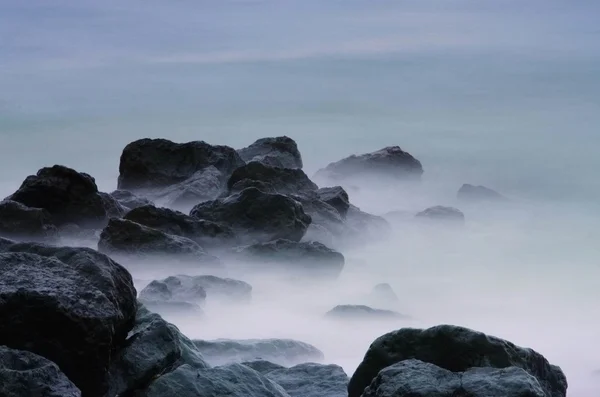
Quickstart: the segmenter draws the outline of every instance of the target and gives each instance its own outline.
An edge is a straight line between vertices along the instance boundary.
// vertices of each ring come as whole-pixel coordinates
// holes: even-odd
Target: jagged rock
[[[143,206],[148,205],[153,205],[153,202],[146,198],[137,196],[131,192],[124,190],[116,190],[109,194],[115,199],[123,206],[130,210]]]
[[[416,214],[417,218],[430,220],[435,221],[453,222],[460,223],[464,223],[465,219],[464,215],[461,211],[457,209],[452,207],[438,206],[434,206]]]
[[[32,208],[43,208],[51,214],[54,224],[58,226],[69,223],[73,223],[85,228],[92,228],[103,227],[112,213],[111,202],[104,196],[99,193],[95,180],[91,176],[60,165],[40,169],[37,174],[28,176],[17,191],[6,199],[18,202]]]
[[[236,302],[247,302],[251,300],[252,292],[252,286],[244,281],[227,278],[222,278],[210,275],[204,275],[200,276],[195,276],[193,280],[207,292],[207,299],[210,301],[215,300],[227,302],[227,301]]]
[[[375,320],[391,320],[406,319],[407,317],[399,313],[388,310],[376,309],[363,305],[339,305],[326,313],[326,317],[335,319],[350,320],[361,320],[361,321],[370,319]]]
[[[146,193],[151,195],[157,201],[168,207],[187,212],[197,204],[206,201],[216,199],[224,189],[226,179],[226,175],[213,166],[211,166],[196,172],[186,180],[155,191]]]
[[[312,345],[299,341],[288,339],[252,339],[244,340],[219,339],[211,341],[195,340],[193,342],[202,354],[205,360],[211,365],[220,365],[258,360],[266,360],[272,363],[287,366],[312,361],[322,361],[324,357],[322,352]]]
[[[9,200],[0,202],[0,236],[18,240],[41,241],[52,241],[57,239],[58,235],[58,231],[52,220],[50,213],[44,209],[40,208],[30,208],[18,202]]]
[[[22,397],[26,396],[39,397],[80,397],[82,392],[62,373],[57,365],[45,358],[28,351],[11,349],[4,346],[0,346],[0,396],[5,397]]]
[[[181,236],[187,238],[196,242],[204,248],[228,246],[235,245],[237,240],[232,229],[214,222],[193,217],[177,211],[166,208],[158,208],[152,205],[146,205],[134,209],[127,214],[124,219],[173,235]]]
[[[54,361],[85,396],[103,396],[107,386],[105,377],[112,355],[124,341],[134,322],[136,309],[136,294],[130,274],[122,267],[106,256],[88,248],[54,247],[31,243],[23,243],[5,246],[5,252],[0,254],[0,341],[11,348],[28,350]]]
[[[412,359],[397,363],[381,370],[370,385],[365,390],[361,397],[437,397],[458,396],[481,397],[550,397],[551,395],[544,392],[537,379],[521,368],[509,367],[500,369],[494,368],[470,368],[463,372],[452,372],[429,363]]]
[[[129,143],[124,149],[120,157],[118,189],[132,190],[162,188],[182,182],[191,177],[197,172],[209,167],[213,166],[227,177],[237,168],[245,163],[233,148],[225,146],[214,146],[202,141],[196,141],[185,143],[177,143],[164,139],[142,139]]]
[[[241,243],[253,243],[270,241],[280,238],[298,241],[302,238],[311,221],[310,216],[306,215],[301,204],[290,198],[279,194],[269,194],[254,188],[249,188],[225,198],[199,204],[192,209],[190,215],[199,219],[205,219],[230,226],[243,239]]]
[[[337,277],[343,269],[345,260],[342,254],[318,242],[298,242],[282,239],[278,239],[270,242],[235,248],[233,254],[234,258],[245,263],[251,263],[254,268],[264,266],[270,269],[280,269],[285,272],[290,272],[303,274],[307,273],[312,276],[320,275],[330,277]]]
[[[322,188],[317,191],[319,198],[324,202],[330,205],[338,211],[342,218],[345,218],[350,206],[348,193],[340,186],[334,186],[336,187]]]
[[[289,368],[281,368],[270,371],[265,374],[266,377],[279,385],[292,397],[347,397],[347,386],[349,378],[341,367],[337,365],[326,365],[311,363],[305,363]]]
[[[348,387],[349,397],[360,397],[365,389],[376,377],[381,370],[394,364],[411,359],[423,361],[455,373],[463,372],[475,367],[505,368],[514,367],[523,369],[538,381],[547,397],[565,397],[567,388],[567,380],[560,368],[551,364],[540,354],[532,350],[519,347],[505,340],[462,327],[447,325],[442,325],[426,329],[404,328],[381,336],[372,343],[363,360],[352,377]]]
[[[266,360],[262,360],[258,359],[258,360],[247,361],[242,363],[243,365],[247,366],[264,375],[274,370],[281,369],[286,369],[286,367],[278,364],[276,364]]]
[[[282,388],[251,368],[240,364],[234,364],[222,367],[202,369],[196,369],[189,365],[184,364],[173,371],[159,377],[145,390],[139,394],[139,397],[206,397],[210,396],[245,397],[290,397]]]
[[[258,189],[265,193],[273,194],[277,194],[276,190],[271,184],[261,181],[250,179],[242,179],[231,186],[228,191],[223,194],[223,197],[227,197],[229,194],[233,194],[238,193],[248,188],[253,187]]]
[[[129,209],[124,206],[110,194],[103,192],[98,192],[100,196],[108,218],[115,217],[122,217]]]
[[[302,158],[295,141],[287,136],[270,138],[263,138],[256,141],[248,147],[237,151],[241,158],[246,162],[256,161],[285,168],[303,168]]]
[[[463,184],[461,188],[458,190],[457,197],[458,199],[468,201],[480,201],[478,202],[487,201],[497,201],[495,202],[507,201],[506,197],[495,191],[484,186],[476,186],[468,184]]]
[[[316,178],[323,179],[332,182],[340,182],[358,178],[380,178],[384,177],[391,178],[398,180],[405,180],[420,179],[423,172],[422,164],[414,157],[397,146],[391,146],[371,153],[359,155],[353,155],[334,163],[332,163],[317,172]]]
[[[109,373],[110,385],[107,396],[114,396],[125,395],[144,388],[155,378],[183,364],[187,364],[193,367],[202,369],[208,367],[200,353],[190,340],[185,337],[175,326],[162,319],[158,314],[149,311],[140,303],[134,327],[129,334],[124,346],[112,361]]]
[[[236,169],[232,174],[227,183],[229,191],[237,183],[246,179],[254,180],[265,183],[272,187],[277,193],[284,194],[300,194],[306,192],[317,192],[318,186],[310,180],[306,174],[300,169],[295,169],[274,167],[260,162],[253,161]]]

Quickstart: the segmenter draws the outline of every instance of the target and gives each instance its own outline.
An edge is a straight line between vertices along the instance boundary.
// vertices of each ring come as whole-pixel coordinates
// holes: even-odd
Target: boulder
[[[491,189],[484,186],[478,186],[467,184],[463,184],[461,188],[458,190],[457,197],[460,200],[475,202],[498,202],[507,201],[508,199],[504,196],[497,192]]]
[[[39,397],[81,397],[81,392],[61,371],[57,365],[45,358],[28,351],[11,349],[4,346],[0,346],[0,396],[5,397],[22,397],[26,396]]]
[[[109,194],[120,203],[124,207],[130,210],[143,206],[148,205],[153,205],[152,201],[146,198],[138,196],[126,190],[116,190]]]
[[[200,304],[205,302],[206,296],[206,291],[199,283],[195,282],[195,277],[185,276],[173,276],[160,280],[155,280],[148,284],[139,294],[139,300],[146,301],[165,302],[169,301],[176,302],[187,302]]]
[[[376,309],[363,305],[338,305],[328,312],[326,313],[326,317],[334,319],[351,320],[361,320],[359,321],[368,320],[391,320],[406,319],[407,317],[399,313],[389,310]]]
[[[242,243],[254,243],[270,241],[281,238],[298,242],[303,236],[311,222],[311,217],[305,213],[300,203],[288,197],[278,194],[269,194],[254,188],[248,188],[239,193],[220,199],[196,205],[192,210],[190,215],[199,219],[205,219],[232,227],[237,234],[242,238]]]
[[[284,194],[300,194],[306,192],[317,192],[318,186],[310,180],[306,174],[300,169],[294,169],[275,167],[260,162],[252,161],[234,171],[228,181],[227,186],[230,192],[232,187],[239,182],[247,179],[265,183],[272,187],[277,193]]]
[[[519,347],[505,340],[462,327],[447,325],[442,325],[423,330],[421,329],[406,328],[391,332],[380,337],[371,344],[363,360],[351,378],[348,388],[348,397],[360,397],[367,386],[371,384],[381,370],[394,364],[407,360],[414,359],[429,363],[454,373],[463,372],[476,367],[487,367],[500,369],[511,367],[521,368],[537,380],[547,397],[565,397],[567,388],[567,380],[560,368],[551,364],[540,354],[531,349]]]
[[[254,161],[266,163],[266,164],[279,166],[283,168],[297,168],[301,169],[303,166],[302,158],[295,141],[287,136],[270,138],[263,138],[256,141],[248,147],[241,149],[237,151],[241,158],[247,163]]]
[[[346,218],[347,225],[351,229],[348,233],[348,240],[355,242],[359,241],[363,243],[370,241],[378,242],[389,237],[392,229],[389,223],[382,217],[364,212],[354,205],[350,205]]]
[[[499,368],[470,368],[463,372],[452,372],[429,363],[412,359],[403,361],[382,369],[362,395],[362,397],[437,397],[458,396],[481,397],[550,397],[550,394],[546,394],[535,377],[529,374],[525,370],[515,367]]]
[[[219,196],[224,189],[226,178],[225,174],[212,165],[192,174],[187,180],[153,191],[145,193],[151,195],[155,200],[165,206],[185,212],[188,212],[195,205],[202,202],[215,199]]]
[[[437,221],[457,223],[464,223],[465,219],[464,215],[461,211],[457,209],[452,207],[440,206],[435,206],[426,209],[423,211],[416,214],[416,218],[421,219],[433,221]]]
[[[386,306],[391,305],[396,305],[399,301],[398,297],[391,287],[389,283],[382,283],[375,285],[369,296],[369,301],[373,302],[377,304]]]
[[[121,217],[126,214],[129,209],[123,205],[111,195],[107,193],[103,192],[98,192],[102,200],[103,205],[106,211],[107,218],[116,217]]]
[[[136,307],[135,298],[136,294],[130,274],[122,267],[106,256],[88,248],[53,247],[30,243],[8,245],[0,256],[0,343],[15,349],[25,349],[54,361],[73,383],[87,396],[104,396],[107,385],[105,376],[114,353],[124,342],[134,322]]]
[[[52,220],[50,213],[46,210],[41,208],[30,208],[18,202],[9,200],[0,201],[0,236],[17,240],[42,241],[55,241],[58,237],[58,231]]]
[[[207,292],[207,300],[211,301],[232,302],[248,302],[251,300],[252,292],[252,286],[244,281],[228,278],[222,278],[211,275],[194,276],[194,282],[201,286]]]
[[[337,365],[326,365],[311,363],[305,363],[289,368],[283,368],[275,369],[265,374],[266,377],[279,385],[292,397],[347,397],[347,387],[349,378],[341,367]]]
[[[271,184],[261,181],[250,179],[243,179],[238,181],[229,188],[228,192],[224,192],[223,197],[227,197],[228,195],[238,193],[248,188],[252,187],[256,188],[264,193],[277,194],[276,190]]]
[[[286,369],[286,367],[281,365],[270,362],[271,361],[257,359],[257,360],[248,361],[241,363],[246,366],[247,366],[264,375],[274,370],[281,369]]]
[[[177,211],[166,208],[159,208],[152,205],[146,205],[134,209],[125,215],[124,219],[158,230],[168,234],[184,237],[194,241],[205,248],[228,246],[233,246],[237,242],[233,229],[211,221],[196,218]]]
[[[105,226],[110,215],[107,209],[111,210],[111,202],[105,197],[99,193],[95,180],[91,176],[60,165],[40,169],[37,174],[28,176],[17,191],[7,198],[22,204],[28,207],[45,209],[51,214],[54,224],[58,226],[69,223],[73,223],[85,228],[96,228]]]
[[[206,361],[211,365],[222,365],[232,363],[238,363],[256,360],[266,360],[274,364],[285,366],[289,366],[311,361],[322,361],[324,357],[322,352],[312,345],[299,341],[288,339],[250,339],[244,340],[219,339],[210,341],[200,340],[194,340],[194,343],[201,353]]]
[[[350,206],[349,197],[346,191],[340,186],[334,186],[336,187],[322,188],[317,191],[319,199],[326,203],[330,205],[337,210],[342,218],[345,218]]]

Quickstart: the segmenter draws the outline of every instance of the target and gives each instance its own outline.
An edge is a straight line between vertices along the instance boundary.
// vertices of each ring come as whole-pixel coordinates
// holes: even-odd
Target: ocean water
[[[120,150],[129,142],[142,137],[163,137],[178,141],[202,140],[240,148],[263,136],[289,135],[298,142],[309,176],[324,165],[353,153],[362,153],[397,144],[422,161],[425,171],[421,188],[415,192],[399,188],[358,194],[350,199],[364,209],[379,214],[394,210],[416,211],[435,204],[457,205],[454,195],[462,183],[486,184],[520,203],[509,212],[466,211],[466,232],[451,235],[398,228],[394,239],[363,250],[343,252],[350,261],[338,284],[319,290],[284,291],[273,280],[253,279],[256,302],[251,310],[216,313],[208,324],[183,323],[179,325],[194,338],[296,336],[325,350],[327,361],[341,364],[351,375],[371,340],[387,330],[384,326],[349,328],[320,324],[321,313],[386,279],[401,298],[402,308],[423,326],[445,322],[469,326],[536,349],[565,370],[570,382],[569,396],[597,396],[600,384],[590,373],[600,369],[599,320],[600,156],[600,3],[592,1],[440,0],[379,1],[349,0],[129,1],[5,0],[0,2],[0,193],[3,197],[14,191],[25,177],[46,165],[63,164],[93,175],[102,191],[116,188]]]

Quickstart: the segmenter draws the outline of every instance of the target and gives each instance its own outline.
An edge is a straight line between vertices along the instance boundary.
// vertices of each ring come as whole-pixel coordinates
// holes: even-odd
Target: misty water
[[[365,247],[345,250],[346,266],[339,280],[330,283],[284,281],[261,274],[230,274],[253,284],[253,304],[243,307],[207,307],[205,320],[175,319],[183,332],[194,339],[292,337],[322,348],[327,362],[339,364],[351,375],[374,337],[403,326],[423,327],[443,323],[467,326],[539,351],[552,363],[561,366],[569,379],[569,396],[596,396],[600,381],[591,374],[600,368],[600,287],[600,178],[600,30],[597,23],[600,5],[593,1],[357,1],[123,1],[5,0],[0,3],[0,194],[11,194],[25,177],[43,166],[62,164],[93,175],[102,191],[115,190],[120,152],[126,144],[141,137],[162,137],[181,142],[199,140],[241,148],[261,137],[287,135],[297,140],[308,175],[348,154],[368,152],[397,144],[423,162],[423,180],[419,186],[389,186],[350,192],[351,203],[379,216],[394,210],[414,213],[432,205],[453,205],[464,211],[467,223],[463,230],[423,227],[407,222],[395,222],[393,237]],[[389,282],[400,299],[394,309],[412,318],[395,323],[341,324],[323,320],[323,314],[337,304],[360,304],[376,283]],[[505,207],[466,207],[456,200],[456,192],[463,183],[484,184],[513,199]],[[165,262],[165,269],[133,272],[140,288],[154,277],[176,274],[178,270]]]

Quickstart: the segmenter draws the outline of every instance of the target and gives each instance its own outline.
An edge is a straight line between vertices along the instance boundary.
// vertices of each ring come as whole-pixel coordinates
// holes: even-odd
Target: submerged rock
[[[363,305],[339,305],[326,313],[326,317],[335,319],[350,320],[366,320],[370,319],[375,320],[391,320],[406,319],[407,317],[399,313],[388,310],[376,309]]]
[[[342,218],[345,218],[350,206],[348,193],[340,186],[334,186],[336,187],[322,188],[317,191],[319,198],[324,202],[330,205],[337,210]]]
[[[463,184],[461,188],[458,190],[457,197],[460,200],[476,202],[482,202],[486,201],[497,202],[507,201],[508,199],[504,196],[497,192],[491,189],[484,186],[476,186],[468,184]]]
[[[0,346],[0,396],[5,397],[22,397],[26,396],[39,397],[80,397],[82,392],[62,373],[58,366],[45,358],[28,351],[11,349],[4,346]]]
[[[41,241],[52,241],[58,239],[58,230],[52,221],[52,217],[47,210],[40,208],[30,208],[18,202],[9,200],[0,202],[0,236],[16,240]]]
[[[464,215],[461,211],[457,209],[452,207],[438,206],[434,206],[416,214],[416,218],[437,221],[451,222],[464,223],[465,219]]]
[[[124,190],[116,190],[109,194],[115,199],[123,206],[130,210],[143,206],[148,205],[153,205],[152,201],[146,198],[137,196],[131,192]]]
[[[326,365],[311,363],[305,363],[289,368],[283,368],[275,369],[266,373],[265,376],[279,385],[292,397],[347,397],[347,386],[349,378],[341,367],[337,365]]]
[[[295,141],[287,136],[270,138],[263,138],[256,141],[248,147],[241,149],[237,151],[241,158],[248,163],[253,161],[260,162],[270,165],[278,164],[283,168],[297,168],[301,169],[303,166],[302,158]]]
[[[253,161],[235,170],[227,182],[227,186],[229,190],[237,183],[247,179],[265,183],[272,187],[277,193],[284,194],[300,194],[306,192],[315,192],[319,187],[310,180],[306,174],[300,169],[280,168]]]
[[[372,343],[363,360],[351,378],[348,388],[348,397],[360,397],[367,386],[371,384],[381,370],[394,364],[413,359],[429,363],[454,373],[464,372],[476,367],[485,367],[501,369],[511,367],[521,368],[538,381],[546,397],[566,397],[567,380],[560,368],[551,364],[540,354],[530,349],[519,347],[505,340],[462,327],[447,325],[441,325],[427,329],[404,328],[381,336]],[[380,396],[387,397],[387,393]]]

